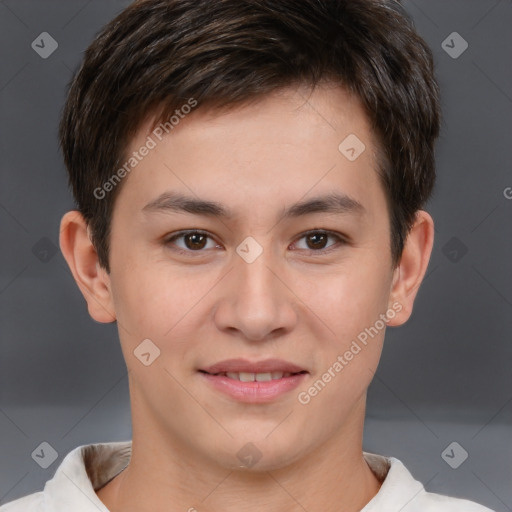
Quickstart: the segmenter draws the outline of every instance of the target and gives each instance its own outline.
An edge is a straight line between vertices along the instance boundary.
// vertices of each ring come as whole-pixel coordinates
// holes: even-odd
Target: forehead
[[[371,195],[378,193],[377,160],[377,148],[365,114],[358,100],[339,87],[330,85],[318,86],[314,91],[301,88],[285,89],[267,96],[253,103],[238,106],[222,112],[199,107],[175,117],[171,122],[156,123],[152,117],[142,125],[128,148],[127,158],[145,146],[152,146],[130,174],[122,194],[141,208],[161,194],[173,190],[186,194],[229,204],[232,212],[236,213],[251,205],[259,210],[266,205],[283,206],[284,198],[297,199],[338,191],[361,203],[372,200]]]

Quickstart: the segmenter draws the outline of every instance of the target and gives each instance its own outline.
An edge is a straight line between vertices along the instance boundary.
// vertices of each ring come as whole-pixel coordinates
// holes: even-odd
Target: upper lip
[[[208,367],[201,368],[201,370],[210,374],[214,374],[227,372],[240,373],[238,372],[255,373],[265,373],[276,372],[293,373],[306,372],[305,369],[295,364],[279,359],[268,359],[257,362],[253,362],[240,358],[221,361]]]

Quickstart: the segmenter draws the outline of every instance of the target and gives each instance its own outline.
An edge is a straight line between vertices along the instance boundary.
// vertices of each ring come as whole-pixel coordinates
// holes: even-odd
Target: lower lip
[[[307,373],[301,374],[297,374],[269,381],[260,382],[256,381],[252,382],[244,382],[230,378],[226,376],[218,376],[200,372],[200,373],[214,388],[239,401],[250,403],[262,403],[269,402],[282,395],[298,387],[301,382],[305,379]]]

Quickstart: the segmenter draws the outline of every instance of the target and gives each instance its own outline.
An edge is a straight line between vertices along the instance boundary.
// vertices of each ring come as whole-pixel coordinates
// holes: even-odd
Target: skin
[[[398,303],[401,309],[387,325],[399,326],[408,320],[431,254],[434,228],[430,214],[419,210],[398,266],[393,269],[390,250],[390,228],[385,196],[376,172],[375,143],[360,103],[342,89],[322,84],[311,93],[297,88],[282,90],[255,103],[222,113],[198,109],[189,114],[125,177],[113,212],[109,275],[100,267],[82,216],[73,210],[62,217],[60,246],[87,304],[91,317],[100,323],[117,320],[121,344],[129,374],[133,435],[132,459],[128,467],[97,493],[110,511],[257,511],[359,511],[375,496],[381,485],[362,456],[362,439],[367,390],[379,362],[385,333],[384,328],[306,405],[300,403],[297,395],[317,381],[362,332]],[[197,370],[234,356],[256,361],[276,357],[295,363],[309,372],[300,387],[265,404],[242,403],[226,396],[207,384]],[[144,206],[165,191],[174,191],[221,203],[236,214],[230,220],[184,213],[168,212],[144,213]],[[298,201],[334,191],[347,195],[364,205],[364,213],[335,214],[322,212],[278,221],[282,208]],[[165,237],[184,229],[202,229],[211,235],[201,252],[185,237],[166,243]],[[366,149],[355,161],[349,161],[337,148],[351,132],[364,142]],[[150,366],[144,366],[132,352],[147,337],[162,351]],[[255,239],[264,252],[249,264],[235,250],[248,235]],[[253,443],[263,456],[253,467],[242,467],[236,453],[248,443]],[[309,229],[330,230],[346,238],[345,244],[332,237],[319,246],[302,234]],[[129,150],[135,150],[145,143],[150,124],[142,125]],[[180,255],[171,248],[189,251]]]

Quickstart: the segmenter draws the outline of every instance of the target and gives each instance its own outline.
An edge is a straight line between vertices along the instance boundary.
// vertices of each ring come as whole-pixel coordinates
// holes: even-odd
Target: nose
[[[249,263],[235,254],[234,267],[226,277],[216,309],[214,319],[219,330],[233,334],[250,341],[264,341],[276,338],[292,331],[298,320],[297,300],[287,281],[283,265],[279,265],[271,259],[270,251],[264,251],[256,260]]]

